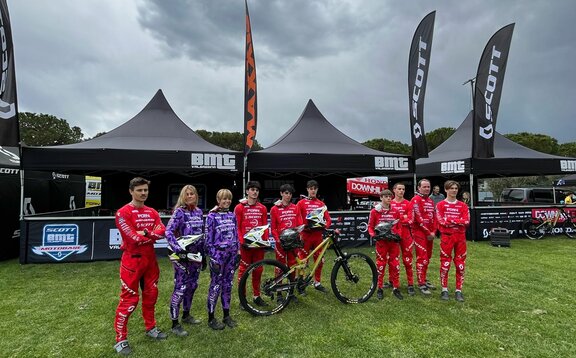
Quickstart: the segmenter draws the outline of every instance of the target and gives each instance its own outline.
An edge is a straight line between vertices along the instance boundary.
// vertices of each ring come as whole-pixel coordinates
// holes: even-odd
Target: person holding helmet
[[[402,301],[403,297],[399,289],[399,262],[400,248],[399,246],[400,236],[398,236],[398,223],[401,218],[400,213],[395,209],[391,207],[392,193],[390,190],[386,189],[380,193],[381,203],[377,204],[371,211],[369,217],[368,232],[371,237],[376,240],[376,264],[378,272],[377,281],[377,299],[383,300],[383,282],[386,265],[388,265],[389,271],[389,276],[392,282],[393,294],[398,299]],[[386,224],[386,232],[380,232],[379,228],[382,223],[395,223],[391,226]]]
[[[183,309],[182,322],[189,324],[197,324],[201,322],[190,315],[193,297],[198,285],[198,281],[201,268],[205,266],[206,260],[204,256],[204,240],[202,236],[204,223],[202,210],[197,207],[198,193],[195,187],[191,185],[186,185],[182,188],[172,215],[166,227],[166,238],[170,249],[173,253],[169,257],[172,262],[174,270],[174,288],[170,302],[170,317],[172,321],[172,333],[181,337],[189,335],[179,323],[179,313],[181,304]],[[183,240],[187,235],[195,235],[196,240]]]
[[[239,281],[249,265],[263,259],[266,251],[262,248],[254,248],[247,247],[245,240],[245,236],[255,227],[267,225],[267,210],[265,206],[259,202],[260,183],[257,181],[249,181],[246,186],[246,198],[242,199],[236,206],[234,210],[237,222],[237,232],[240,244],[240,249],[241,259],[238,274]],[[265,306],[269,305],[260,297],[260,281],[262,273],[262,268],[255,270],[253,277],[254,303],[259,306]],[[262,241],[268,241],[268,229],[262,235]]]
[[[329,228],[331,224],[331,220],[325,205],[322,201],[317,198],[318,188],[318,182],[310,179],[307,183],[307,188],[308,196],[300,200],[297,204],[298,211],[302,222],[307,225],[301,234],[304,244],[303,250],[306,255],[315,248],[322,242],[322,232],[324,228]],[[327,289],[321,283],[321,277],[323,261],[319,263],[315,275],[314,289],[327,294]],[[309,216],[321,212],[321,217],[314,217],[311,221]],[[319,251],[314,256],[314,260],[318,259]],[[304,290],[299,288],[300,294],[304,294]]]
[[[284,249],[280,241],[281,233],[284,233],[286,229],[291,229],[302,225],[302,221],[301,217],[298,213],[298,209],[296,205],[291,202],[294,191],[293,185],[288,184],[284,184],[280,186],[281,200],[278,200],[270,210],[271,230],[272,235],[276,243],[275,248],[276,259],[289,267],[296,264],[297,249],[287,250]],[[289,233],[286,231],[286,237],[290,238]],[[282,296],[279,296],[278,300],[282,300]]]
[[[218,205],[210,211],[206,218],[205,234],[206,234],[205,249],[210,258],[209,263],[211,280],[209,288],[207,301],[208,317],[208,326],[215,330],[220,330],[226,327],[234,328],[238,324],[230,317],[230,305],[232,288],[234,275],[239,259],[239,244],[237,232],[236,216],[229,210],[232,200],[232,193],[227,189],[220,189],[216,196]],[[220,295],[224,318],[222,322],[219,322],[214,315],[217,302]]]

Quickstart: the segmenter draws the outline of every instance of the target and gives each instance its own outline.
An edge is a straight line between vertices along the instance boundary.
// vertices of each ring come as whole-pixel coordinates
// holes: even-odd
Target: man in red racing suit
[[[448,287],[448,275],[452,259],[452,252],[454,252],[454,261],[456,272],[456,290],[455,296],[457,301],[463,302],[462,285],[464,280],[465,264],[467,252],[466,241],[466,228],[470,222],[470,218],[468,206],[463,202],[456,199],[460,186],[456,181],[450,180],[445,182],[444,187],[447,195],[446,199],[437,203],[436,210],[439,230],[441,235],[440,251],[440,277],[442,289],[441,296],[442,300],[449,300]]]
[[[155,307],[158,295],[157,283],[159,278],[159,269],[153,244],[163,237],[165,228],[161,221],[157,211],[144,205],[147,198],[149,181],[138,176],[130,181],[129,191],[133,200],[118,210],[116,214],[116,225],[120,232],[122,239],[121,249],[123,250],[120,267],[121,290],[119,303],[117,307],[115,318],[116,343],[115,348],[119,354],[129,354],[131,350],[127,340],[128,331],[127,329],[129,317],[135,309],[139,300],[139,286],[142,290],[142,313],[146,330],[146,335],[156,340],[165,339],[167,335],[156,328]]]

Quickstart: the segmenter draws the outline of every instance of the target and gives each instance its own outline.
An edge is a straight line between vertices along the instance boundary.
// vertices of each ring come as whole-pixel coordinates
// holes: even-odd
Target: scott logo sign
[[[442,162],[441,165],[441,173],[464,173],[465,171],[465,162],[463,161],[453,161],[449,162]]]
[[[421,36],[419,40],[418,57],[418,67],[414,83],[412,94],[412,101],[411,105],[412,109],[412,115],[415,121],[412,131],[415,138],[419,138],[423,135],[421,123],[420,122],[421,118],[418,117],[418,105],[420,97],[420,93],[423,83],[425,75],[426,59],[422,54],[423,51],[426,51],[427,47],[427,43],[423,41]]]
[[[500,60],[501,55],[501,51],[498,51],[494,45],[492,51],[490,64],[486,87],[484,94],[485,100],[485,120],[491,123],[484,127],[480,127],[479,135],[486,139],[491,139],[494,133],[492,122],[493,122],[492,113],[492,102],[494,93],[498,85],[498,79],[496,76],[498,75],[499,67],[498,65],[494,63],[495,58]]]
[[[206,153],[191,153],[191,167],[201,169],[211,169],[232,170],[236,170],[235,156],[230,154]]]
[[[43,231],[43,237],[42,246],[37,246],[32,248],[33,252],[38,255],[48,255],[57,261],[61,261],[72,254],[79,254],[84,252],[88,249],[86,245],[78,245],[79,233],[79,227],[75,224],[49,224],[44,226]]]
[[[560,168],[562,172],[575,172],[576,170],[576,160],[560,160]]]
[[[409,165],[408,158],[396,157],[386,157],[376,156],[374,158],[375,170],[384,170],[405,171],[409,171]]]

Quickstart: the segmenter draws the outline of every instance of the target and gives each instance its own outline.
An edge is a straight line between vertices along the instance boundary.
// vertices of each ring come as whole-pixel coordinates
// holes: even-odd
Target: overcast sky
[[[487,41],[498,28],[516,22],[509,58],[496,129],[502,134],[522,132],[542,133],[557,138],[560,143],[575,141],[576,126],[573,119],[575,98],[573,86],[576,82],[576,30],[573,24],[576,0],[517,0],[423,1],[369,0],[249,0],[257,72],[258,94],[258,142],[268,146],[293,125],[310,98],[335,127],[359,142],[374,138],[385,138],[410,143],[408,105],[407,67],[410,42],[420,20],[431,11],[437,11],[424,113],[424,125],[427,132],[440,127],[458,127],[471,108],[470,86],[462,83],[475,76],[480,56]],[[244,0],[8,0],[15,47],[19,110],[55,115],[82,129],[86,137],[114,129],[134,116],[145,106],[158,89],[162,90],[178,116],[193,129],[216,131],[242,131],[243,120],[245,24]]]

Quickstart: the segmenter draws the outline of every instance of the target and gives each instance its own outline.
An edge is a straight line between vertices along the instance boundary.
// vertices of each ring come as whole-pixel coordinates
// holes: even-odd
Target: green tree
[[[559,149],[559,145],[557,140],[547,135],[530,133],[526,132],[520,132],[522,133],[511,134],[507,134],[504,136],[513,141],[526,147],[540,152],[554,155],[558,154]]]
[[[559,145],[558,154],[559,155],[567,157],[571,157],[576,158],[576,142],[570,142],[568,143],[564,143]]]
[[[376,138],[374,139],[370,139],[362,144],[373,149],[385,152],[400,154],[407,154],[407,155],[411,154],[411,146],[398,141],[396,141],[380,138]]]
[[[228,149],[238,151],[244,151],[244,143],[243,134],[239,132],[212,132],[204,130],[196,130],[195,132],[204,139],[209,142],[215,145]],[[256,139],[251,150],[259,150],[263,148]]]
[[[21,139],[26,145],[37,146],[46,146],[68,144],[77,143],[81,141],[84,135],[78,126],[71,127],[67,121],[48,114],[40,114],[28,112],[19,112],[20,131]]]
[[[430,132],[426,133],[426,139],[429,151],[432,151],[440,145],[450,137],[455,132],[455,128],[449,127],[442,127],[434,130]]]

